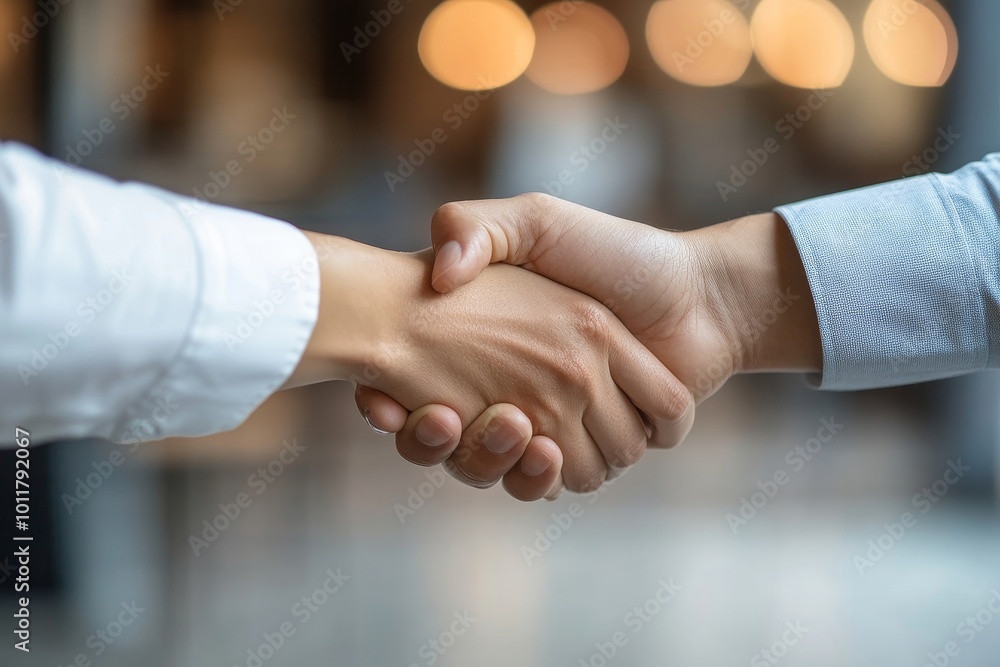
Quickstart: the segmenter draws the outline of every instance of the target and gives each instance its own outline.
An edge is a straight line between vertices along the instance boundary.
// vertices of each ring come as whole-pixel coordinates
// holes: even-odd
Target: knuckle
[[[592,361],[589,354],[585,351],[575,347],[566,350],[558,360],[558,364],[555,368],[555,376],[559,386],[566,389],[579,390],[588,395],[592,394],[597,382]],[[556,417],[565,411],[556,407],[552,411]]]
[[[609,465],[616,470],[624,470],[638,463],[645,452],[647,443],[644,437],[641,439],[636,439],[630,442],[621,444],[612,454],[609,461]]]
[[[534,432],[540,434],[547,434],[558,433],[559,425],[565,420],[559,416],[566,415],[565,404],[559,397],[559,392],[546,392],[546,394],[539,396],[526,414],[534,428]]]
[[[573,304],[571,314],[575,330],[589,343],[604,343],[610,339],[611,325],[610,312],[603,306],[595,301],[589,300],[581,300]]]

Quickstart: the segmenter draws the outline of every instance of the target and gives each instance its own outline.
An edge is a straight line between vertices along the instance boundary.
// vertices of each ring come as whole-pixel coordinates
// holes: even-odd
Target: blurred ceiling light
[[[646,39],[654,59],[661,69],[677,80],[697,86],[720,86],[737,81],[746,70],[752,57],[752,50],[749,26],[742,12],[733,4],[725,0],[660,0],[651,7],[646,24]]]
[[[446,85],[463,90],[479,90],[492,89],[510,83],[523,73],[531,60],[535,41],[534,31],[527,15],[515,4],[508,0],[447,0],[431,12],[422,27],[418,42],[418,51],[422,62],[430,74]]]
[[[943,85],[953,72],[958,50],[958,38],[954,24],[947,12],[936,0],[873,0],[867,11],[864,21],[864,37],[867,48],[875,64],[886,76],[900,83],[913,86],[933,87]]]
[[[554,2],[538,9],[531,17],[536,37],[534,56],[525,74],[535,84],[552,93],[568,95],[592,92],[605,88],[617,80],[625,70],[629,55],[629,42],[625,30],[614,16],[604,9],[589,3],[570,5],[564,2]]]
[[[837,7],[827,0],[761,0],[751,19],[751,31],[754,50],[759,61],[766,71],[779,82],[796,87],[814,89],[834,88],[843,84],[853,64],[855,44],[849,23]]]

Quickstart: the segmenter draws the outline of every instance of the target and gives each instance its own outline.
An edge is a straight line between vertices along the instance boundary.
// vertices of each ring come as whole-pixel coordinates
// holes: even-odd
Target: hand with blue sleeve
[[[851,390],[915,383],[1000,366],[1000,153],[950,174],[930,174],[813,199],[691,232],[675,233],[624,220],[537,193],[506,200],[451,203],[439,210],[432,223],[436,260],[431,284],[440,292],[459,290],[493,261],[516,264],[585,293],[604,303],[689,388],[697,402],[712,394],[733,374],[743,372],[806,371],[818,389]],[[394,425],[400,445],[419,451],[418,418],[373,392],[359,391],[359,406],[373,406],[373,420]]]

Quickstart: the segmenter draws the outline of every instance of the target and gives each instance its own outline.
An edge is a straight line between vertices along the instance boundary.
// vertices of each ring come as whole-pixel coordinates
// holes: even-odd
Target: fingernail
[[[375,426],[371,412],[366,407],[363,412],[363,416],[365,420],[371,429],[376,433],[382,435],[386,435],[390,433],[381,429]]]
[[[495,417],[488,424],[482,435],[483,443],[487,449],[496,454],[503,454],[509,451],[523,439],[520,432],[510,423],[505,419],[501,417]]]
[[[415,428],[415,434],[418,441],[422,444],[428,447],[439,447],[451,440],[452,435],[446,425],[429,415],[422,418]]]
[[[553,462],[545,453],[532,448],[532,450],[525,453],[521,460],[521,467],[523,472],[528,476],[535,477],[540,475],[550,468]]]
[[[462,257],[462,250],[460,244],[456,241],[452,240],[444,244],[440,249],[437,254],[435,265],[440,268],[436,271],[436,276],[439,278],[454,269],[459,263]]]

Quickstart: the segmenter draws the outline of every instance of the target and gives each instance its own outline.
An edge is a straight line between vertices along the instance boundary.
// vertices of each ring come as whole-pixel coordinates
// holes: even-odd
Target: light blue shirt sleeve
[[[810,378],[820,389],[851,390],[917,383],[1000,366],[1000,156],[999,152],[950,174],[928,174],[779,207],[775,211],[786,221],[800,253],[816,305],[824,356],[822,378]]]

